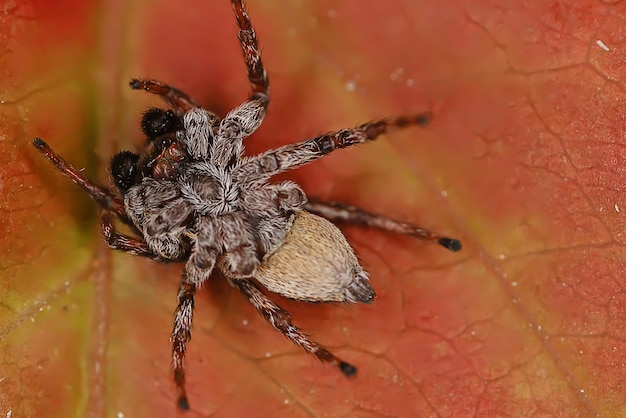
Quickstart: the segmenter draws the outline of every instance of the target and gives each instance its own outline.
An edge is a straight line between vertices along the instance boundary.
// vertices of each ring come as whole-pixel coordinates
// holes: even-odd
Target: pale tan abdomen
[[[354,252],[339,229],[330,221],[302,210],[296,216],[290,231],[282,245],[272,254],[267,257],[257,269],[255,278],[270,291],[294,299],[315,302],[357,302],[370,303],[374,300],[375,294],[369,283],[367,275],[361,267]]]

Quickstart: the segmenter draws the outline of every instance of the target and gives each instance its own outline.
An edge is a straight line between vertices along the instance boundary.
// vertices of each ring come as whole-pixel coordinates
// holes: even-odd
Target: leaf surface
[[[187,358],[190,416],[326,417],[423,416],[621,416],[626,414],[624,337],[626,333],[624,285],[624,130],[624,3],[595,2],[419,1],[307,1],[249,1],[249,11],[259,37],[271,82],[271,105],[264,125],[246,142],[249,154],[384,116],[432,110],[435,116],[428,128],[397,131],[372,144],[339,152],[290,174],[312,196],[342,201],[441,231],[463,240],[463,251],[455,254],[410,238],[350,227],[343,229],[371,276],[379,298],[370,306],[312,305],[274,298],[292,313],[295,323],[360,370],[353,380],[305,355],[274,330],[226,282],[215,276],[197,297],[193,335]],[[106,161],[116,150],[140,148],[139,117],[147,106],[160,104],[156,98],[128,89],[130,77],[153,77],[177,86],[220,115],[244,100],[249,90],[228,2],[103,1],[99,2],[25,0],[5,3],[0,20],[0,232],[0,413],[9,416],[177,416],[171,379],[169,337],[181,265],[164,265],[109,251],[100,236],[96,204],[58,173],[31,146],[32,137],[39,136],[90,177],[107,184]]]

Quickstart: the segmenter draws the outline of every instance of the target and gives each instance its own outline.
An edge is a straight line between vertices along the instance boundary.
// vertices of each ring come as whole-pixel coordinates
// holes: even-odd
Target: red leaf
[[[371,306],[310,305],[275,298],[304,330],[360,369],[357,378],[349,380],[298,350],[264,322],[242,297],[216,277],[198,297],[193,337],[188,356],[188,386],[193,416],[610,416],[626,415],[624,348],[626,298],[622,294],[625,268],[623,180],[624,154],[623,30],[624,5],[593,2],[435,2],[400,0],[384,2],[249,2],[250,14],[260,39],[272,86],[270,111],[263,126],[247,143],[251,153],[379,117],[431,109],[436,116],[429,128],[398,131],[372,144],[336,153],[290,175],[312,196],[339,200],[433,228],[464,240],[464,250],[457,254],[404,237],[351,228],[345,230],[371,275],[379,299]],[[40,135],[72,163],[106,184],[106,160],[118,149],[140,147],[139,114],[156,98],[127,89],[130,77],[153,77],[180,87],[212,110],[223,113],[245,99],[249,89],[228,1],[148,2],[23,1],[5,3],[0,20],[0,155],[0,223],[4,239],[0,241],[0,413],[12,416],[168,416],[177,414],[171,380],[169,335],[181,266],[153,263],[109,251],[99,235],[96,204],[57,173],[29,143]]]

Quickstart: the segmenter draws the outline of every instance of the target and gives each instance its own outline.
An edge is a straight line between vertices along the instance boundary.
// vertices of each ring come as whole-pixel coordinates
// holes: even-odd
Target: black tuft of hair
[[[148,139],[151,140],[168,133],[172,133],[181,128],[180,127],[179,119],[172,110],[165,110],[158,108],[150,108],[144,112],[141,122],[141,129]]]
[[[113,156],[110,162],[110,171],[114,181],[120,191],[125,192],[136,183],[137,172],[138,168],[137,166],[140,156],[130,151],[121,151]]]
[[[444,237],[439,239],[438,242],[440,245],[453,252],[457,252],[461,250],[462,249],[462,245],[460,241],[456,239],[453,239]]]
[[[340,369],[345,376],[350,377],[356,375],[357,371],[356,367],[346,362],[342,361],[339,365]]]

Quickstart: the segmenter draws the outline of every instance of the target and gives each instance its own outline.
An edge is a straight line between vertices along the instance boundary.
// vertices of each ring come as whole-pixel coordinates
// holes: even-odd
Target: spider
[[[242,0],[231,0],[238,29],[238,35],[252,91],[247,100],[221,118],[203,108],[182,91],[153,79],[132,79],[129,87],[158,95],[170,106],[168,110],[153,108],[144,113],[140,124],[147,141],[142,152],[121,151],[111,159],[109,168],[115,187],[111,189],[90,181],[38,137],[32,143],[56,168],[87,192],[100,206],[102,231],[107,244],[113,249],[163,262],[185,261],[171,336],[173,371],[179,409],[190,409],[185,387],[184,356],[190,339],[195,293],[216,267],[241,292],[269,323],[295,344],[349,376],[356,374],[356,367],[336,356],[292,324],[290,314],[272,301],[261,289],[305,302],[374,302],[375,293],[353,250],[337,227],[330,220],[363,225],[432,241],[452,251],[462,249],[459,241],[410,224],[367,212],[359,208],[338,203],[309,199],[295,182],[269,183],[272,176],[304,165],[339,149],[374,140],[393,129],[427,125],[431,118],[430,112],[368,122],[353,128],[328,133],[252,156],[243,156],[243,140],[254,132],[263,121],[269,102],[269,80],[263,65],[255,33]],[[133,230],[134,236],[121,234],[113,224],[115,218]]]

